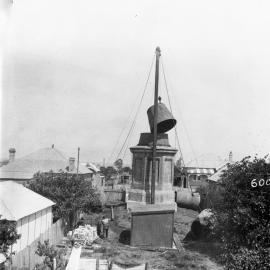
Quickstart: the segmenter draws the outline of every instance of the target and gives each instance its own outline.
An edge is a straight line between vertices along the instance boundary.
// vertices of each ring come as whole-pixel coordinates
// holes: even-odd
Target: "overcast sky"
[[[2,66],[2,138],[1,157],[7,157],[9,147],[15,147],[19,157],[44,147],[53,145],[70,156],[75,156],[76,148],[80,145],[82,160],[100,161],[104,158],[108,159],[123,128],[126,127],[119,144],[116,148],[112,160],[118,154],[130,126],[143,91],[156,46],[160,46],[171,99],[174,116],[178,121],[177,128],[184,158],[186,162],[198,155],[212,153],[226,159],[229,151],[233,151],[235,160],[249,154],[268,154],[270,146],[270,1],[188,1],[184,0],[168,1],[129,1],[125,0],[103,1],[75,0],[15,0],[4,8],[5,18],[0,21],[5,30],[0,32],[3,43]],[[154,69],[132,134],[127,147],[137,144],[140,133],[149,131],[146,110],[153,102],[154,80]],[[161,75],[160,92],[164,102],[168,105],[164,81]],[[130,162],[130,153],[127,148],[125,158],[126,162]],[[174,135],[172,131],[170,135],[171,145],[175,145]]]

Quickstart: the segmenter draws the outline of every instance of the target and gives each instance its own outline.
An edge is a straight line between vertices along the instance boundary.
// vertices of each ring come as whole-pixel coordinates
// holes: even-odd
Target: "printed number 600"
[[[262,178],[257,182],[257,179],[253,179],[251,182],[251,187],[255,188],[255,187],[259,186],[261,187],[265,185],[269,186],[270,184],[270,178],[266,180]]]

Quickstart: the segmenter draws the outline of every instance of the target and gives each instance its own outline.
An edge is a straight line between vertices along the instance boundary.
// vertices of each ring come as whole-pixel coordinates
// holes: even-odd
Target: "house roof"
[[[47,172],[52,171],[56,173],[62,171],[70,173],[76,173],[76,168],[72,171],[67,171],[68,165],[68,158],[60,151],[53,147],[49,147],[47,148],[43,148],[36,151],[30,154],[18,159],[16,159],[5,166],[0,168],[0,179],[31,179],[35,173],[39,172]],[[89,169],[88,169],[83,166],[79,166],[79,173],[84,174],[90,173]]]
[[[86,174],[93,173],[93,171],[89,168],[80,163],[79,168],[79,173],[82,174]]]
[[[95,164],[88,162],[84,162],[86,163],[81,163],[81,165],[85,167],[92,172],[96,173],[101,171],[99,169]]]
[[[94,164],[93,163],[89,163],[89,165],[90,169],[96,172],[100,172],[99,168]]]
[[[223,173],[223,171],[228,169],[228,164],[229,166],[230,162],[227,162],[225,163],[221,166],[218,169],[213,175],[208,178],[209,181],[218,182],[220,181],[221,177],[221,176]]]
[[[54,202],[27,188],[22,185],[12,181],[4,181],[0,183],[0,211],[1,219],[14,220],[16,221],[26,216],[28,216],[39,211],[54,205]]]

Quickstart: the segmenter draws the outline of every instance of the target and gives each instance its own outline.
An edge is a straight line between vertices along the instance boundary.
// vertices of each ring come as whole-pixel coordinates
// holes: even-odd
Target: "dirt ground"
[[[86,257],[105,258],[121,265],[130,266],[134,266],[143,263],[148,262],[149,269],[158,269],[175,270],[180,269],[207,270],[220,270],[224,268],[215,261],[218,256],[218,249],[214,244],[200,241],[184,243],[183,240],[189,231],[192,222],[198,214],[197,212],[189,209],[179,208],[175,216],[175,234],[177,234],[179,239],[180,248],[172,250],[163,250],[157,251],[143,250],[129,245],[130,237],[130,218],[125,209],[122,207],[115,211],[115,220],[110,222],[109,239],[99,239],[94,246],[94,249],[83,249],[81,257]],[[94,225],[98,218],[103,215],[110,217],[110,212],[108,208],[102,213],[88,218],[87,223]]]

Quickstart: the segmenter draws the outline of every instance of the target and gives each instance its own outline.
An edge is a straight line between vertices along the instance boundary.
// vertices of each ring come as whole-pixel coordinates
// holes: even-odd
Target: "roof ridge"
[[[33,151],[26,155],[24,155],[24,156],[17,159],[16,160],[22,159],[26,159],[25,158],[34,154],[38,151],[48,149],[51,147],[43,147],[45,148],[41,148],[37,150]]]
[[[8,212],[12,218],[13,219],[15,220],[16,219],[5,203],[2,199],[0,199],[1,203],[5,208]],[[1,213],[0,215],[0,220],[1,218]],[[5,217],[4,219],[6,219]]]
[[[61,151],[55,148],[52,148],[52,149],[65,159],[68,160],[67,157],[65,157]]]
[[[53,147],[43,147],[45,148],[41,148],[26,155],[20,158],[16,159],[17,160],[35,160],[32,156],[37,154],[39,152],[46,151],[44,150],[48,151],[52,150],[53,151],[63,158],[63,159],[68,160],[63,153],[59,150]]]
[[[24,217],[49,207],[55,204],[52,200],[20,184],[13,181],[5,181],[0,183],[1,189],[3,189],[3,195],[0,201],[1,206],[3,211],[3,218],[9,219],[16,220],[16,221]],[[12,196],[9,195],[14,193],[18,198],[17,200],[13,200]]]

